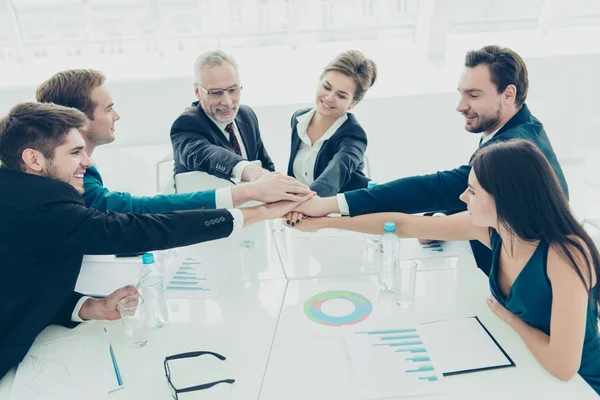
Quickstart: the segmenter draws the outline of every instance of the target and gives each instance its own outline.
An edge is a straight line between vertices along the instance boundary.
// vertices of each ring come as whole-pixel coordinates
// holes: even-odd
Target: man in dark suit
[[[275,170],[274,165],[266,150],[262,141],[256,116],[251,108],[239,104],[242,87],[240,83],[237,62],[230,56],[221,51],[210,51],[199,56],[194,65],[195,75],[194,91],[198,100],[185,110],[183,114],[176,119],[172,126],[170,135],[173,147],[175,165],[174,170],[175,175],[191,171],[202,171],[237,184],[242,181],[254,181],[264,174]]]
[[[194,209],[232,208],[252,200],[268,203],[280,200],[293,200],[296,194],[307,194],[310,188],[299,183],[295,179],[279,174],[271,174],[263,179],[244,185],[190,193],[183,193],[138,197],[126,192],[111,191],[105,187],[99,169],[94,165],[87,169],[84,179],[84,192],[83,197],[88,207],[103,211],[114,211],[124,213],[158,213]],[[86,116],[86,126],[80,132],[86,144],[85,151],[90,158],[97,147],[112,143],[115,139],[116,122],[121,118],[117,112],[111,95],[105,83],[106,78],[101,72],[88,69],[73,69],[59,72],[41,84],[36,91],[37,102],[50,103],[80,109]]]
[[[479,50],[467,52],[465,63],[465,69],[461,77],[458,88],[462,96],[456,110],[465,117],[465,130],[474,133],[482,133],[479,148],[495,142],[518,138],[529,140],[543,152],[554,169],[566,197],[568,197],[568,186],[559,162],[541,123],[531,113],[525,104],[528,88],[528,76],[526,66],[522,58],[512,50],[495,46],[486,46]],[[471,167],[470,162],[455,169],[426,175],[403,178],[368,189],[357,190],[327,198],[315,198],[299,206],[297,211],[310,216],[322,216],[332,213],[339,213],[352,216],[372,213],[387,212],[421,213],[442,211],[446,213],[465,211],[467,206],[458,198],[467,187],[467,181]],[[472,249],[479,268],[488,274],[491,266],[491,251],[477,242],[471,242]]]
[[[284,202],[240,210],[234,209],[177,211],[163,214],[122,214],[109,211],[101,212],[87,207],[81,196],[84,190],[83,176],[91,163],[85,151],[85,143],[78,130],[85,124],[85,114],[75,109],[50,104],[25,103],[15,106],[0,122],[0,259],[1,277],[0,284],[0,379],[22,360],[38,334],[48,325],[57,324],[72,327],[78,322],[89,319],[118,319],[117,303],[121,298],[136,292],[134,287],[125,287],[102,299],[92,299],[74,291],[84,254],[107,254],[139,252],[171,248],[226,237],[234,230],[257,221],[279,217],[290,211],[298,203]]]

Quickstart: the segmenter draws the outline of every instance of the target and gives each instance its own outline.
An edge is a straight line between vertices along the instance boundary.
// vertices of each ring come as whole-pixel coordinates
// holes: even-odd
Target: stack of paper
[[[389,329],[379,329],[367,331],[346,331],[345,338],[349,353],[355,384],[361,399],[375,399],[436,394],[444,392],[444,385],[442,376],[415,326]]]
[[[444,376],[508,367],[515,365],[499,344],[481,323],[477,317],[470,317],[421,324],[417,326],[393,327],[381,327],[370,330],[356,331],[348,330],[344,333],[356,386],[361,399],[373,399],[434,394],[444,392]]]
[[[421,324],[419,329],[423,338],[428,344],[429,351],[436,360],[444,376],[513,366],[515,365],[508,355],[496,341],[481,323],[477,317],[470,317],[457,319],[445,320]]]
[[[80,399],[95,400],[106,399],[108,392],[123,386],[119,378],[116,385],[116,374],[118,367],[111,356],[110,345],[105,334],[101,333],[75,335],[57,340],[39,344],[34,344],[18,367],[14,382],[10,400],[57,400]]]

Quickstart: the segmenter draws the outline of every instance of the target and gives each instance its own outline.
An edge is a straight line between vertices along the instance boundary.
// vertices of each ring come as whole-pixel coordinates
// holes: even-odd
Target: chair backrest
[[[363,171],[367,177],[372,179],[371,170],[370,160],[368,156],[368,155],[365,154],[364,157],[364,162],[365,164],[364,171]]]
[[[156,191],[159,193],[175,193],[174,181],[173,176],[174,162],[173,153],[171,152],[161,159],[156,163]]]
[[[595,243],[600,251],[600,219],[588,218],[590,219],[583,219],[582,224]]]
[[[175,180],[177,193],[187,193],[199,191],[215,189],[233,186],[235,185],[230,181],[218,178],[205,172],[195,171],[175,175]]]

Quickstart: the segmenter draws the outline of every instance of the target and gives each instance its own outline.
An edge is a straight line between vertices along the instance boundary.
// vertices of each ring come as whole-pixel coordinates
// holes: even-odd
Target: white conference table
[[[425,322],[453,318],[477,316],[514,361],[517,367],[512,367],[446,377],[447,393],[431,398],[452,399],[564,399],[597,399],[598,395],[578,375],[569,382],[563,382],[554,377],[539,364],[516,333],[488,310],[485,300],[489,293],[487,277],[477,268],[466,243],[462,243],[465,251],[460,254],[457,268],[419,269],[417,273],[416,298],[413,308],[404,309],[396,306],[392,296],[379,294],[376,275],[360,275],[330,278],[291,280],[288,284],[260,400],[292,399],[358,399],[343,335],[343,329],[367,330],[395,323],[400,326],[417,322]],[[315,294],[332,290],[347,290],[360,293],[373,303],[373,313],[365,320],[348,328],[320,325],[308,319],[303,310],[305,302]],[[352,310],[344,310],[344,304],[339,302],[327,311],[335,315],[345,315]],[[332,251],[329,260],[323,260],[322,265],[335,265],[340,254]],[[318,246],[322,239],[315,239],[313,246]]]
[[[207,390],[182,394],[180,399],[355,399],[356,393],[340,328],[323,326],[313,322],[304,315],[303,304],[315,294],[327,290],[349,290],[358,292],[369,298],[375,307],[370,317],[354,327],[368,328],[382,321],[424,321],[477,315],[515,362],[515,367],[448,377],[448,394],[431,397],[452,399],[559,398],[598,399],[597,395],[578,375],[569,382],[560,382],[541,367],[515,332],[487,310],[485,299],[489,292],[486,277],[476,267],[466,243],[447,243],[444,248],[458,256],[419,260],[416,301],[413,308],[399,309],[390,297],[378,294],[376,276],[362,266],[363,235],[342,232],[309,234],[288,230],[271,232],[271,224],[262,223],[237,232],[229,238],[179,249],[178,256],[199,257],[209,256],[232,266],[226,282],[215,297],[207,299],[169,300],[170,322],[161,330],[149,332],[148,344],[139,350],[127,347],[122,327],[118,321],[108,323],[101,321],[82,324],[73,330],[52,326],[38,336],[40,342],[88,331],[99,331],[108,328],[125,385],[123,389],[109,394],[108,399],[171,399],[163,369],[164,356],[189,351],[209,349],[227,356],[227,361],[200,358],[187,363],[172,374],[176,386],[196,385],[218,379],[236,378],[234,385],[221,384]],[[14,377],[14,370],[0,381],[0,400],[8,399]]]
[[[287,279],[291,280],[311,278],[323,278],[342,277],[372,274],[376,272],[364,263],[365,236],[360,233],[330,229],[309,233],[299,231],[292,229],[285,229],[281,231],[274,231],[273,235],[281,258]],[[426,270],[456,268],[457,264],[457,257],[450,256],[463,251],[464,246],[460,243],[446,242],[443,247],[444,251],[435,253],[423,250],[416,239],[401,239],[400,257],[404,259],[420,259],[419,269]]]

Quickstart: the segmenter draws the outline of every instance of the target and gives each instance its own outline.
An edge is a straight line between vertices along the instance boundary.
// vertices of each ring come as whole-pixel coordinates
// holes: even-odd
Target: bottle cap
[[[153,254],[149,253],[146,253],[142,255],[142,260],[143,264],[151,264],[155,262]]]

